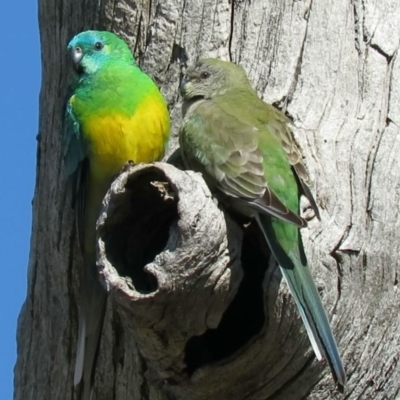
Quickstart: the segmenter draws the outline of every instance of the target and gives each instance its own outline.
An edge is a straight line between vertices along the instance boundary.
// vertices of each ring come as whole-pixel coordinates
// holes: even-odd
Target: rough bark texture
[[[400,39],[400,3],[396,0],[323,1],[263,0],[152,0],[145,1],[39,0],[43,64],[37,173],[27,299],[20,315],[18,331],[18,359],[15,371],[15,400],[52,400],[77,398],[72,386],[77,328],[77,293],[79,261],[69,194],[61,165],[60,134],[69,67],[65,47],[69,38],[82,29],[110,29],[127,39],[142,67],[156,80],[168,100],[173,120],[173,138],[168,156],[173,153],[180,116],[178,89],[182,67],[202,56],[216,56],[242,64],[261,97],[287,111],[315,182],[314,190],[323,221],[319,222],[310,216],[309,228],[302,231],[306,249],[343,356],[349,380],[344,399],[399,399],[400,315],[399,311],[400,193],[400,62],[397,56]],[[180,171],[163,163],[150,167],[127,168],[106,198],[104,213],[99,223],[99,267],[110,294],[96,378],[96,400],[197,400],[326,399],[343,398],[335,391],[328,369],[315,361],[297,313],[275,267],[268,267],[268,254],[257,253],[252,228],[241,229],[243,220],[234,222],[217,207],[199,175]],[[146,216],[156,225],[148,232]],[[140,212],[126,206],[132,202]],[[131,219],[128,226],[122,217]]]

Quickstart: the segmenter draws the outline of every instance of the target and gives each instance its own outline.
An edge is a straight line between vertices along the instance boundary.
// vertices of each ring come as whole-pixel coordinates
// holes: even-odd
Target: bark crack
[[[140,40],[142,32],[142,27],[143,17],[142,12],[140,12],[138,24],[136,32],[136,38],[134,47],[133,51],[135,55],[137,54],[140,44]],[[140,56],[139,59],[140,61]]]
[[[369,44],[370,48],[371,48],[376,51],[385,58],[387,63],[390,64],[392,59],[393,59],[393,55],[394,54],[390,55],[383,50],[379,45],[378,43],[374,43],[370,42]],[[373,38],[372,36],[371,40],[371,42]]]
[[[380,120],[380,124],[381,126],[376,135],[367,159],[365,174],[365,183],[367,190],[366,208],[369,219],[371,219],[372,203],[372,181],[374,168],[377,155],[379,151],[381,142],[384,134],[388,126],[388,117],[389,113],[392,84],[393,74],[393,57],[387,57],[386,59],[388,63],[386,93],[382,97],[382,103],[383,108],[382,113]]]
[[[297,87],[299,76],[300,78],[302,68],[303,58],[305,47],[308,35],[309,21],[310,16],[313,2],[313,0],[311,0],[309,7],[305,13],[304,17],[307,23],[301,45],[299,56],[298,56],[294,74],[291,85],[290,85],[286,99],[282,108],[286,111],[287,106],[289,105]]]
[[[232,51],[232,43],[234,31],[235,8],[235,0],[230,0],[231,9],[230,18],[230,30],[229,35],[228,46],[229,60],[231,61],[235,61],[233,60]]]

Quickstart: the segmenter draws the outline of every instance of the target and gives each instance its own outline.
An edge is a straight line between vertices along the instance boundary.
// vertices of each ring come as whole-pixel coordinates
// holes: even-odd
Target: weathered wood
[[[28,276],[28,293],[18,323],[18,359],[15,371],[15,400],[74,399],[72,383],[77,327],[77,274],[80,263],[68,191],[61,164],[60,133],[69,67],[65,47],[69,38],[79,31],[90,28],[114,30],[128,40],[140,64],[159,84],[169,103],[173,124],[170,155],[176,147],[177,128],[180,122],[179,80],[183,66],[201,56],[216,56],[242,64],[261,97],[286,111],[293,121],[293,128],[315,182],[314,191],[322,216],[321,223],[310,217],[309,229],[302,230],[307,254],[337,337],[349,378],[346,399],[395,399],[400,396],[398,359],[400,354],[400,329],[398,276],[400,232],[400,158],[400,64],[397,56],[400,39],[400,3],[396,0],[313,1],[273,0],[236,1],[184,0],[121,1],[39,0],[43,66],[43,77],[40,106],[37,182],[33,210],[33,229]],[[154,298],[152,308],[158,312],[168,294],[151,291],[129,308],[122,305],[133,289],[112,290],[108,306],[96,380],[96,400],[238,399],[327,399],[342,398],[334,390],[328,368],[316,363],[296,310],[282,283],[278,292],[279,274],[273,267],[264,278],[267,254],[257,254],[252,246],[255,238],[246,230],[240,268],[245,279],[256,253],[256,268],[249,287],[254,285],[258,273],[266,295],[260,303],[257,291],[245,290],[254,307],[266,305],[267,320],[255,318],[253,330],[236,335],[240,326],[252,326],[245,309],[237,308],[233,335],[243,338],[234,351],[209,363],[192,350],[198,363],[193,374],[183,375],[182,344],[193,331],[186,330],[169,350],[164,338],[148,339],[133,321],[147,323],[144,299]],[[187,183],[172,192],[179,195],[191,188],[200,192],[196,206],[203,201],[213,222],[221,221],[217,242],[226,250],[229,243],[223,233],[226,225],[235,232],[239,228],[233,221],[227,222],[211,199],[199,176],[166,168],[169,179]],[[220,315],[231,296],[240,304],[240,290],[233,284],[221,288],[227,292],[226,303],[215,311],[210,326],[224,327]],[[166,250],[179,231],[189,242],[197,233],[174,222],[165,221],[169,233]],[[165,266],[178,254],[162,249],[147,267],[151,272],[158,264]],[[160,349],[162,362],[158,363],[154,354],[144,353],[147,341]],[[190,306],[190,293],[181,292],[182,305]],[[191,329],[201,333],[206,327],[189,324]],[[193,290],[207,289],[190,281]],[[175,198],[169,212],[180,204]],[[157,190],[149,197],[156,199]],[[177,262],[176,269],[185,267]],[[155,171],[165,171],[161,165]]]
[[[105,285],[109,291],[117,321],[114,325],[119,335],[118,345],[123,363],[114,357],[114,362],[124,364],[130,360],[125,353],[135,341],[155,381],[170,392],[184,393],[183,398],[205,398],[200,391],[205,388],[194,384],[188,379],[201,358],[213,357],[212,350],[197,342],[198,348],[202,347],[202,354],[195,354],[190,343],[196,343],[193,338],[218,327],[225,311],[235,296],[243,275],[240,260],[242,234],[239,227],[225,219],[200,176],[190,172],[183,172],[167,164],[131,167],[117,179],[105,199],[105,208],[99,222],[99,266]]]

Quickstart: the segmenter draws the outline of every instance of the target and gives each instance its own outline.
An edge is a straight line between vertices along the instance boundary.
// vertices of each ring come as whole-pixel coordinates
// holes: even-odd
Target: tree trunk
[[[304,201],[302,210],[310,225],[302,231],[306,252],[341,350],[348,378],[345,399],[400,399],[400,370],[397,365],[400,354],[400,292],[398,285],[400,241],[400,139],[400,60],[396,57],[400,41],[400,4],[398,0],[321,1],[267,0],[158,0],[148,1],[38,0],[43,63],[36,189],[33,208],[33,228],[28,276],[28,293],[18,321],[18,358],[15,370],[15,400],[57,400],[78,398],[72,384],[77,334],[77,298],[79,261],[70,196],[61,162],[61,126],[70,64],[65,48],[70,37],[85,29],[111,29],[129,42],[141,67],[155,79],[168,101],[172,117],[172,141],[168,153],[179,167],[176,139],[181,119],[179,85],[182,68],[203,56],[226,58],[243,65],[262,99],[284,110],[293,122],[293,129],[315,183],[313,190],[323,219],[318,222]],[[95,400],[266,400],[327,399],[344,398],[336,392],[328,367],[316,361],[294,305],[269,254],[258,250],[257,236],[247,221],[234,220],[219,208],[200,176],[159,162],[151,166],[127,166],[108,193],[98,227],[99,273],[110,293],[95,380]]]

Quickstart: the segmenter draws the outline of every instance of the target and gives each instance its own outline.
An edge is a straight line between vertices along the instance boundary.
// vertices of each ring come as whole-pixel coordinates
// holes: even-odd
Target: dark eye
[[[210,73],[206,71],[202,71],[204,72],[201,72],[200,77],[203,79],[207,79],[210,75]]]
[[[100,42],[96,42],[94,46],[95,50],[100,50],[104,47],[102,43]]]

